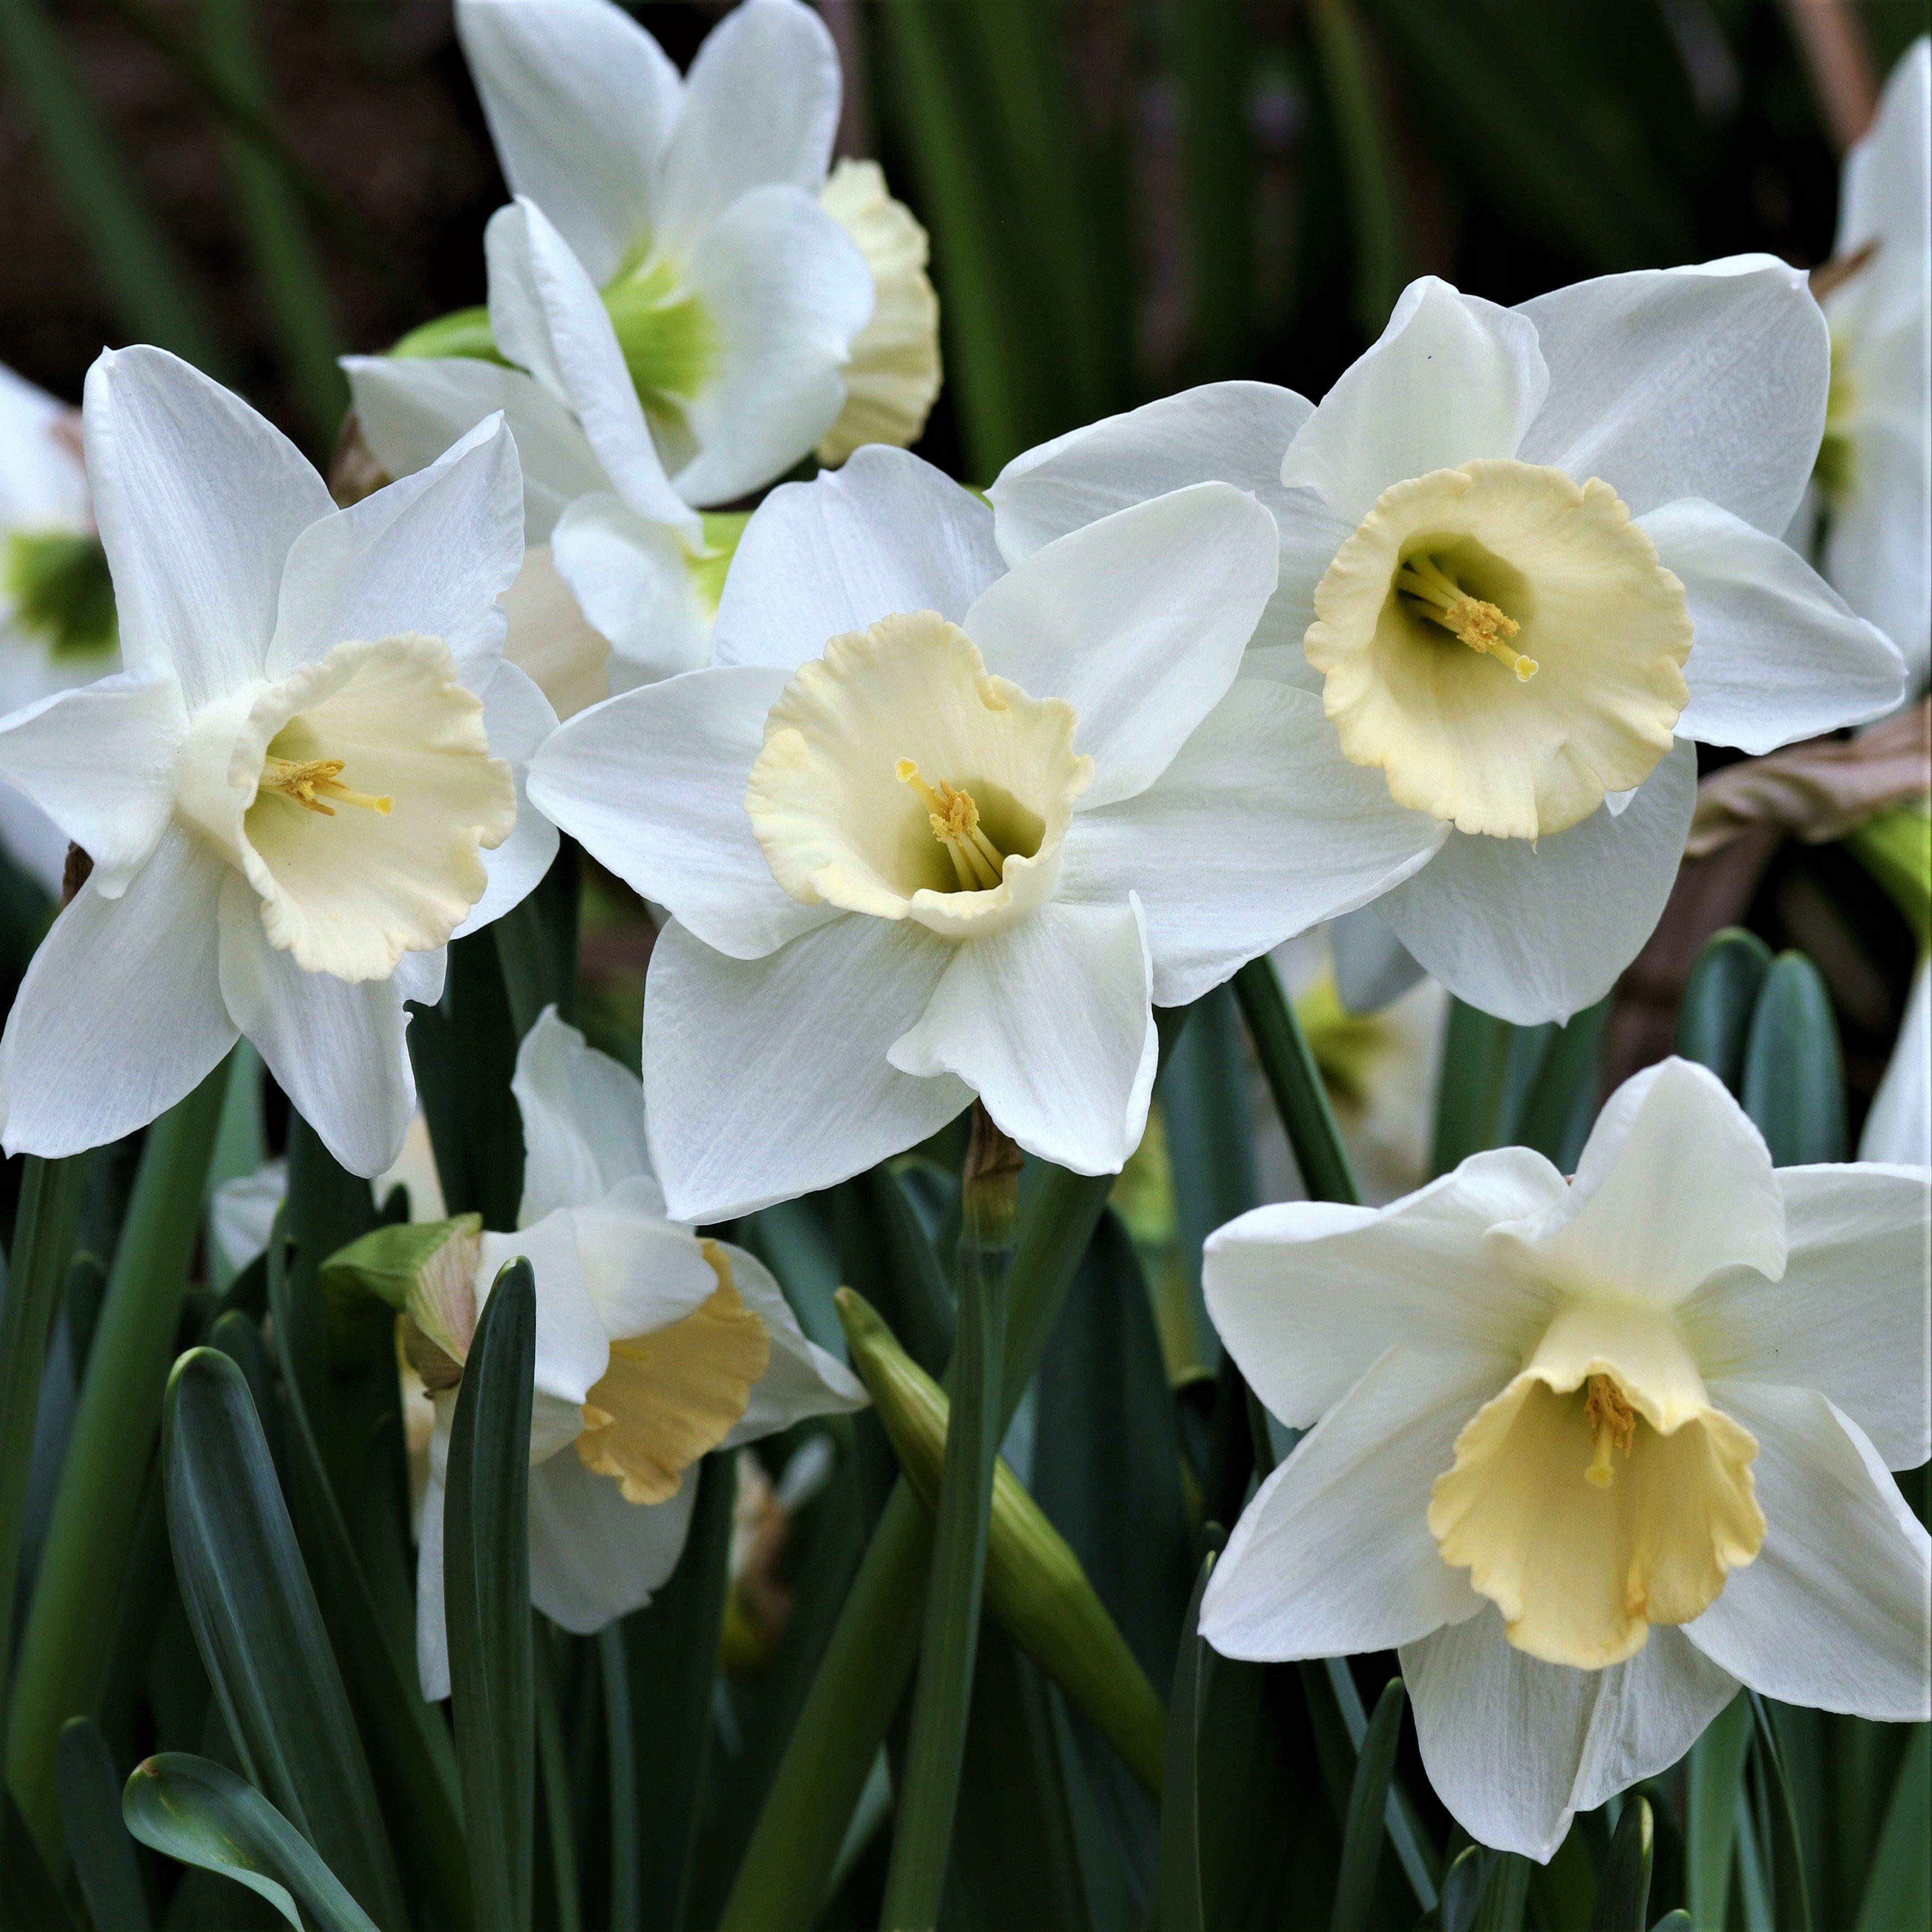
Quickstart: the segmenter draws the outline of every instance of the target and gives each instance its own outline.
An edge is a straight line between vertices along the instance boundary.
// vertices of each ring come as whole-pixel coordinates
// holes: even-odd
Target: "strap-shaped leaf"
[[[130,1837],[122,1816],[121,1784],[106,1740],[91,1718],[75,1718],[64,1727],[58,1745],[58,1768],[61,1800],[70,1863],[96,1932],[149,1932],[151,1921]]]
[[[1932,1836],[1926,1830],[1926,1819],[1932,1808],[1932,1727],[1922,1724],[1914,1726],[1894,1785],[1860,1906],[1858,1932],[1880,1932],[1889,1927],[1923,1925],[1932,1918]]]
[[[126,1828],[152,1850],[231,1879],[265,1898],[297,1932],[304,1932],[304,1912],[323,1932],[377,1932],[374,1922],[304,1838],[255,1788],[218,1763],[188,1754],[166,1754],[145,1760],[130,1775],[122,1798]]]
[[[1653,1852],[1654,1820],[1648,1800],[1633,1794],[1624,1803],[1600,1876],[1589,1932],[1645,1932]]]
[[[1678,1052],[1712,1069],[1736,1094],[1742,1090],[1745,1055],[1753,1017],[1772,961],[1768,949],[1754,934],[1733,927],[1719,932],[1705,945],[1693,966],[1679,1008],[1676,1045]]]
[[[1692,1748],[1687,1762],[1686,1891],[1690,1916],[1698,1925],[1721,1926],[1726,1923],[1726,1906],[1732,1879],[1738,1802],[1750,1743],[1752,1720],[1748,1701],[1742,1692],[1710,1724]]]
[[[1759,1778],[1762,1782],[1768,1826],[1768,1852],[1777,1923],[1781,1932],[1810,1932],[1812,1921],[1797,1820],[1780,1750],[1767,1707],[1756,1691],[1748,1691],[1754,1726],[1754,1748]]]
[[[1197,1777],[1200,1696],[1205,1648],[1198,1634],[1199,1608],[1217,1553],[1211,1549],[1203,1558],[1186,1610],[1177,1657],[1168,1728],[1160,1822],[1160,1861],[1156,1921],[1157,1932],[1205,1932],[1206,1922]]]
[[[1402,1680],[1394,1677],[1384,1686],[1370,1720],[1358,1754],[1346,1820],[1340,1870],[1330,1922],[1331,1932],[1364,1932],[1369,1923],[1385,1829],[1390,1790],[1406,1698]]]
[[[164,1462],[170,1534],[182,1594],[209,1677],[249,1779],[307,1839],[375,1918],[398,1932],[407,1923],[397,1870],[365,1758],[245,1379],[234,1361],[214,1349],[196,1348],[182,1357],[170,1378],[164,1415]]]
[[[1799,953],[1786,952],[1772,962],[1758,1000],[1745,1057],[1742,1099],[1744,1107],[1764,1136],[1776,1165],[1792,1166],[1844,1160],[1847,1143],[1842,1057],[1829,995],[1816,966]]]

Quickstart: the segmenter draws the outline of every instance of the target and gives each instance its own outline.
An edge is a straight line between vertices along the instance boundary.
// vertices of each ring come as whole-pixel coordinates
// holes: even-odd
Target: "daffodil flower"
[[[58,1156],[114,1140],[145,1124],[197,1084],[243,1033],[340,1162],[367,1176],[394,1160],[414,1106],[403,1003],[440,997],[446,943],[508,910],[541,878],[555,850],[555,829],[517,806],[521,763],[556,722],[537,688],[500,658],[503,619],[496,602],[521,558],[516,449],[499,421],[484,422],[435,465],[343,511],[295,448],[242,402],[164,351],[139,347],[104,355],[88,375],[83,413],[88,474],[118,609],[124,670],[0,719],[0,772],[92,859],[92,874],[38,950],[0,1041],[0,1138],[8,1150]]]
[[[1824,421],[1829,341],[1802,275],[1766,257],[1742,257],[1696,268],[1609,276],[1502,309],[1426,278],[1404,292],[1382,338],[1314,407],[1292,392],[1251,382],[1210,385],[1077,432],[1011,464],[991,490],[1000,551],[1010,562],[1123,505],[1208,477],[1253,489],[1280,529],[1281,579],[1250,650],[1248,673],[1318,689],[1324,718],[1310,728],[1382,779],[1386,809],[1423,812],[1443,829],[1439,851],[1375,908],[1413,957],[1464,1000],[1520,1024],[1564,1018],[1602,995],[1655,926],[1681,857],[1695,796],[1695,740],[1761,751],[1891,710],[1904,689],[1900,654],[1779,539],[1804,491]]]
[[[1846,156],[1831,286],[1822,298],[1832,339],[1832,382],[1826,429],[1816,470],[1823,572],[1853,608],[1888,633],[1906,656],[1915,688],[1924,684],[1932,650],[1932,563],[1925,536],[1932,514],[1932,395],[1927,368],[1932,355],[1932,233],[1928,233],[1928,194],[1932,194],[1932,43],[1922,38],[1905,53],[1888,81],[1874,128]]]
[[[1522,1148],[1480,1154],[1424,1190],[1382,1210],[1301,1203],[1256,1209],[1210,1238],[1204,1270],[1208,1310],[1236,1362],[1274,1414],[1307,1432],[1244,1512],[1203,1600],[1202,1633],[1226,1654],[1285,1660],[1399,1648],[1430,1779],[1456,1820],[1484,1843],[1548,1858],[1574,1814],[1675,1762],[1743,1684],[1784,1701],[1897,1721],[1928,1716],[1928,1540],[1887,1470],[1916,1467],[1928,1456],[1928,1172],[1880,1165],[1774,1168],[1761,1137],[1721,1084],[1706,1070],[1673,1058],[1634,1076],[1606,1104],[1571,1182]]]
[[[1432,852],[1442,833],[1425,814],[1385,812],[1378,782],[1306,728],[1318,701],[1281,685],[1233,683],[1244,646],[1275,584],[1274,526],[1252,498],[1220,483],[1174,492],[1076,532],[1006,570],[986,505],[910,455],[871,446],[838,472],[774,491],[750,520],[722,596],[710,668],[621,695],[570,722],[545,748],[532,778],[544,808],[638,890],[675,914],[652,952],[643,1050],[656,1163],[678,1218],[709,1221],[833,1182],[917,1142],[979,1096],[1005,1131],[1040,1156],[1089,1174],[1117,1171],[1142,1136],[1156,1052],[1150,1006],[1188,1002],[1288,934],[1374,895]]]
[[[863,1387],[837,1360],[806,1339],[774,1279],[752,1255],[669,1222],[648,1152],[638,1079],[594,1049],[548,1009],[520,1046],[513,1086],[527,1151],[519,1232],[458,1236],[445,1270],[404,1316],[406,1348],[434,1394],[437,1414],[419,1542],[417,1653],[424,1696],[449,1694],[442,1583],[442,1533],[449,1432],[466,1349],[498,1270],[519,1256],[532,1262],[537,1302],[530,1452],[530,1558],[532,1603],[566,1629],[584,1634],[643,1605],[675,1568],[688,1532],[698,1458],[781,1431],[806,1417],[864,1407]]]

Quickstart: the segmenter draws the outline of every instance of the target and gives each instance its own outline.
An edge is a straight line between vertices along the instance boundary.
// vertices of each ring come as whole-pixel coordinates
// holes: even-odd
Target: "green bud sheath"
[[[339,1250],[322,1265],[320,1280],[333,1329],[354,1331],[367,1300],[380,1300],[405,1316],[405,1354],[431,1390],[454,1386],[460,1378],[477,1320],[475,1281],[482,1226],[481,1215],[472,1214],[436,1222],[392,1224],[376,1228]]]

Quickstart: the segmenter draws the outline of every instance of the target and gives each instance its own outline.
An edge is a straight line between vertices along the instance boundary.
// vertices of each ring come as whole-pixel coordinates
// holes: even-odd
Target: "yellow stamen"
[[[1396,587],[1417,602],[1418,614],[1440,625],[1470,649],[1492,656],[1512,669],[1519,681],[1526,682],[1540,669],[1537,661],[1513,650],[1504,640],[1517,634],[1521,626],[1494,604],[1468,593],[1424,553],[1408,559],[1396,576]]]
[[[1593,1434],[1594,1450],[1592,1459],[1585,1472],[1585,1480],[1598,1488],[1607,1488],[1613,1483],[1615,1473],[1611,1459],[1613,1448],[1628,1458],[1635,1436],[1635,1414],[1612,1378],[1599,1373],[1588,1378],[1585,1418]]]
[[[364,794],[343,785],[337,781],[344,766],[343,760],[326,759],[297,761],[270,755],[266,758],[260,787],[279,793],[306,809],[325,815],[334,815],[333,806],[323,801],[326,798],[370,809],[386,817],[393,809],[392,797]]]
[[[987,890],[1001,884],[1004,857],[980,828],[977,806],[970,794],[942,782],[936,790],[922,778],[914,760],[902,758],[898,761],[895,772],[900,781],[909,786],[927,806],[932,830],[951,857],[962,890]]]

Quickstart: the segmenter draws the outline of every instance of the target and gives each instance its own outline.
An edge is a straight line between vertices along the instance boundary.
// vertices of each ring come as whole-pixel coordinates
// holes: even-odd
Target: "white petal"
[[[1201,1608],[1201,1635],[1222,1654],[1264,1660],[1316,1658],[1391,1648],[1474,1615],[1485,1605],[1462,1572],[1444,1563],[1426,1521],[1432,1484],[1454,1461],[1456,1435],[1508,1378],[1514,1361],[1491,1350],[1418,1348],[1396,1345],[1383,1354],[1265,1481],[1245,1509],[1212,1576]]]
[[[75,413],[69,406],[0,364],[0,528],[82,530],[89,526],[91,515],[85,470],[71,437]]]
[[[686,501],[705,506],[728,502],[776,479],[808,454],[839,414],[847,393],[840,371],[853,340],[870,318],[875,295],[871,272],[854,242],[811,195],[796,188],[774,184],[747,192],[702,232],[686,265],[688,282],[718,334],[718,367],[684,410],[699,452],[676,475],[676,488]]]
[[[968,611],[964,624],[992,670],[1018,683],[1030,697],[1064,698],[1080,714],[1076,747],[1096,759],[1095,781],[1078,802],[1083,811],[1135,795],[1160,775],[1192,730],[1225,695],[1277,578],[1277,536],[1272,518],[1251,497],[1226,484],[1194,485],[1120,512],[1046,544],[986,589]]]
[[[1844,164],[1836,255],[1849,256],[1870,240],[1880,239],[1888,251],[1925,248],[1932,237],[1925,184],[1932,169],[1932,44],[1922,35],[1900,57],[1887,80],[1872,128],[1847,152]]]
[[[994,542],[994,518],[986,506],[922,460],[898,450],[872,445],[859,449],[839,471],[823,473],[811,483],[783,484],[766,496],[743,530],[722,595],[712,636],[715,664],[775,665],[788,673],[820,656],[830,638],[866,629],[889,614],[930,610],[955,624],[1004,568]]]
[[[666,906],[707,946],[741,958],[759,958],[838,914],[836,908],[802,906],[779,888],[752,832],[744,800],[749,772],[762,744],[765,716],[784,688],[784,674],[753,665],[697,670],[620,694],[572,718],[550,739],[532,763],[530,786],[536,806],[647,899]]]
[[[700,667],[709,656],[709,622],[696,596],[687,551],[678,532],[638,516],[614,494],[602,493],[580,498],[560,519],[553,538],[555,565],[590,623],[625,662],[611,670],[628,684],[652,681]]]
[[[478,851],[488,878],[485,890],[452,936],[459,938],[478,930],[521,902],[544,877],[556,858],[560,843],[556,827],[528,800],[529,760],[556,728],[556,716],[535,681],[515,665],[504,662],[482,692],[485,728],[491,753],[510,764],[516,788],[517,814],[514,828],[496,848]]]
[[[1766,1695],[1804,1706],[1885,1720],[1922,1722],[1932,1715],[1932,1544],[1862,1432],[1823,1396],[1811,1390],[1742,1382],[1712,1382],[1712,1399],[1756,1436],[1760,1450],[1752,1471],[1767,1526],[1764,1544],[1754,1562],[1731,1574],[1716,1603],[1684,1629],[1690,1639],[1722,1666]]]
[[[172,812],[177,754],[188,728],[180,686],[164,663],[146,673],[122,673],[54,695],[0,720],[0,777],[40,809],[94,860],[92,890],[102,898],[118,897],[163,835]]]
[[[652,1154],[674,1218],[700,1226],[730,1218],[773,1202],[830,1186],[914,1144],[958,1114],[973,1096],[956,1078],[915,1079],[889,1064],[886,1049],[923,1010],[952,956],[950,946],[916,924],[848,915],[794,940],[766,958],[743,963],[710,950],[675,922],[662,931],[652,952],[645,1006],[644,1060]]]
[[[1186,1004],[1228,977],[1238,967],[1313,925],[1380,895],[1428,860],[1447,832],[1440,821],[1393,805],[1382,773],[1352,764],[1342,756],[1318,697],[1291,687],[1244,680],[1209,714],[1151,787],[1115,805],[1077,814],[1068,836],[1060,891],[1070,900],[1117,903],[1132,890],[1142,897],[1154,968],[1154,1000],[1161,1006]]]
[[[675,1570],[687,1539],[698,1480],[696,1468],[686,1470],[679,1492],[662,1504],[640,1505],[626,1502],[616,1480],[592,1473],[572,1448],[548,1459],[531,1471],[530,1497],[531,1600],[538,1609],[568,1630],[584,1635],[644,1605]]]
[[[448,1697],[451,1690],[445,1607],[443,1560],[446,1491],[445,1480],[450,1417],[453,1414],[454,1390],[434,1399],[438,1417],[430,1450],[430,1470],[418,1526],[416,1652],[419,1684],[424,1700],[434,1702]]]
[[[766,1373],[752,1387],[747,1410],[722,1445],[728,1449],[775,1433],[812,1415],[856,1411],[870,1401],[864,1386],[845,1366],[806,1337],[776,1280],[756,1258],[730,1244],[721,1244],[742,1300],[765,1322],[772,1347]]]
[[[1491,1227],[1544,1209],[1562,1196],[1563,1179],[1544,1157],[1524,1148],[1480,1153],[1418,1192],[1380,1210],[1307,1202],[1262,1206],[1238,1217],[1209,1238],[1203,1261],[1203,1286],[1210,1316],[1230,1353],[1269,1411],[1292,1426],[1307,1427],[1334,1405],[1384,1351],[1398,1342],[1521,1358],[1547,1322],[1550,1292],[1498,1268],[1482,1246]]]
[[[1380,339],[1338,380],[1294,439],[1282,466],[1281,482],[1315,490],[1336,516],[1351,526],[1359,524],[1390,484],[1482,458],[1514,458],[1526,428],[1543,404],[1548,377],[1534,328],[1516,314],[1427,276],[1409,284],[1396,302]]]
[[[484,1233],[477,1270],[479,1314],[502,1268],[517,1258],[529,1261],[534,1283],[535,1342],[530,1458],[532,1466],[570,1448],[584,1429],[583,1405],[610,1365],[609,1334],[580,1256],[578,1223],[572,1213],[564,1210],[511,1233]]]
[[[279,679],[346,640],[375,640],[413,632],[443,640],[456,659],[460,677],[474,690],[487,682],[500,658],[506,620],[497,600],[513,584],[524,559],[522,491],[516,446],[500,418],[479,424],[431,464],[312,524],[293,543],[283,576],[275,631],[263,675]]]
[[[903,1072],[928,1077],[956,1076],[977,1093],[997,1124],[1026,1150],[1079,1174],[1118,1172],[1142,1136],[1158,1047],[1150,1002],[1150,972],[1139,904],[1130,899],[1109,906],[1052,903],[995,936],[960,944],[920,1020],[892,1045],[889,1058]]]
[[[818,15],[795,0],[749,0],[728,16],[703,44],[686,78],[684,106],[664,163],[658,236],[667,247],[685,250],[739,198],[766,183],[788,184],[814,194],[826,175],[840,107],[841,80],[836,46]]]
[[[1828,330],[1802,272],[1766,256],[1599,278],[1534,298],[1516,312],[1534,322],[1550,370],[1549,399],[1516,452],[1526,460],[1556,466],[1579,480],[1601,476],[1637,516],[1682,496],[1704,497],[1773,536],[1786,529],[1810,476],[1823,424],[1830,352]]]
[[[604,1334],[621,1340],[650,1336],[694,1315],[718,1292],[718,1277],[691,1228],[668,1222],[658,1211],[662,1198],[653,1180],[641,1177],[621,1181],[602,1199],[570,1211],[583,1280]]]
[[[698,520],[679,496],[665,474],[608,311],[582,266],[535,204],[520,200],[496,212],[486,229],[491,326],[498,348],[572,410],[610,483],[638,513],[698,534]]]
[[[1924,540],[1932,492],[1925,438],[1888,422],[1868,420],[1852,428],[1853,489],[1846,500],[1833,505],[1823,560],[1826,572],[1851,607],[1882,629],[1907,658],[1915,688],[1924,682],[1928,657],[1928,626],[1932,624],[1932,550]]]
[[[1401,1670],[1414,1708],[1420,1751],[1433,1788],[1459,1823],[1480,1843],[1546,1862],[1562,1841],[1574,1816],[1676,1762],[1737,1691],[1736,1680],[1710,1662],[1676,1628],[1657,1626],[1635,1656],[1605,1671],[1583,1671],[1536,1660],[1509,1645],[1493,1605],[1476,1616],[1400,1649]]]
[[[512,1088],[521,1118],[526,1157],[520,1220],[525,1226],[556,1210],[597,1202],[621,1182],[651,1177],[639,1078],[614,1059],[589,1047],[580,1030],[561,1019],[553,1006],[546,1008],[519,1046]]]
[[[415,1083],[404,1038],[407,1021],[400,992],[391,979],[352,982],[298,967],[290,953],[271,946],[262,928],[260,901],[240,873],[224,868],[218,923],[220,992],[232,1022],[255,1045],[277,1082],[337,1160],[352,1173],[372,1178],[392,1166],[399,1154],[416,1103]]]
[[[455,23],[508,185],[542,207],[599,286],[612,280],[628,250],[651,232],[654,177],[676,122],[682,89],[678,72],[654,38],[611,0],[458,0]]]
[[[1362,907],[1334,921],[1328,934],[1338,995],[1347,1010],[1358,1014],[1373,1013],[1390,1004],[1426,976],[1424,969],[1396,938],[1372,905]]]
[[[14,862],[39,884],[50,899],[57,902],[62,892],[70,842],[68,835],[52,819],[10,785],[0,783],[0,842]]]
[[[1858,1154],[1862,1161],[1894,1162],[1923,1167],[1932,1164],[1932,959],[1922,956],[1915,973],[1905,1014],[1892,1058],[1874,1097],[1861,1136]]]
[[[113,575],[123,662],[131,671],[172,662],[191,710],[262,675],[284,561],[297,535],[335,508],[322,479],[289,440],[241,400],[166,351],[143,345],[104,352],[88,374],[85,412],[87,464],[99,527]]]
[[[430,950],[406,952],[394,969],[391,979],[403,999],[419,1005],[434,1006],[442,1000],[447,974],[448,947],[443,946]]]
[[[1932,1454],[1932,1371],[1928,1360],[1932,1289],[1928,1279],[1928,1183],[1924,1171],[1825,1164],[1777,1170],[1786,1220],[1789,1254],[1781,1280],[1742,1269],[1716,1277],[1678,1311],[1706,1378],[1765,1382],[1817,1390],[1853,1418],[1893,1468],[1915,1468]]]
[[[1695,635],[1685,674],[1690,698],[1676,726],[1678,735],[1762,754],[1797,740],[1886,715],[1906,695],[1905,664],[1890,641],[1870,623],[1855,615],[1828,585],[1786,544],[1709,502],[1683,498],[1640,519],[1657,547],[1660,562],[1678,576],[1686,590]]]
[[[1565,1020],[1605,994],[1653,932],[1677,874],[1696,796],[1695,748],[1679,740],[1622,812],[1603,808],[1571,829],[1535,842],[1453,833],[1428,866],[1378,902],[1378,912],[1413,956],[1460,998],[1520,1025]]]
[[[580,424],[567,406],[525,372],[470,357],[430,358],[343,358],[361,430],[380,464],[392,476],[405,476],[433,463],[476,424],[500,411],[515,440],[524,488],[526,542],[533,545],[547,542],[562,509],[580,495],[609,489],[610,483]]]
[[[112,1142],[145,1125],[187,1094],[222,1060],[236,1037],[217,986],[216,906],[226,868],[191,833],[171,827],[120,898],[108,900],[89,882],[55,922],[34,955],[0,1039],[0,1139],[6,1151],[58,1157]]]

